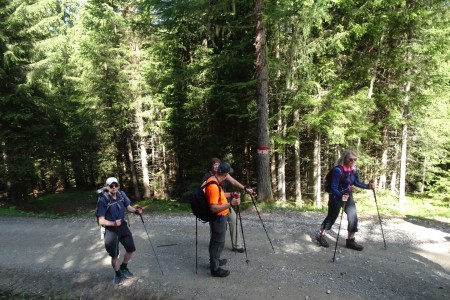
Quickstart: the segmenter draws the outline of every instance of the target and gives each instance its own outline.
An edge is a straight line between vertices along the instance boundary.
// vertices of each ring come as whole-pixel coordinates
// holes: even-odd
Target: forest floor
[[[236,254],[230,250],[230,240],[228,235],[222,257],[229,259],[226,268],[232,272],[227,278],[212,278],[209,271],[208,256],[209,225],[198,223],[198,267],[196,273],[196,229],[194,217],[190,213],[144,215],[145,229],[139,217],[130,215],[130,223],[137,249],[129,266],[135,277],[126,281],[120,288],[112,285],[113,273],[94,217],[71,217],[55,219],[8,217],[0,217],[0,299],[252,299],[450,299],[450,220],[432,220],[413,218],[383,218],[383,229],[387,247],[385,249],[378,216],[361,215],[357,241],[365,246],[364,251],[358,252],[345,248],[346,229],[347,222],[344,214],[336,255],[336,261],[332,262],[339,221],[335,225],[327,238],[331,245],[327,248],[319,247],[313,237],[325,214],[319,212],[285,212],[267,213],[260,210],[261,220],[254,209],[241,212],[247,253]],[[79,209],[79,205],[72,208],[66,205],[66,210]],[[95,202],[88,205],[95,208]]]

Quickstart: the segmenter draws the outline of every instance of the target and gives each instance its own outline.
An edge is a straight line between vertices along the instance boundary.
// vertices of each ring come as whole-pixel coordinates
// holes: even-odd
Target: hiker
[[[328,204],[328,213],[321,226],[319,231],[316,235],[316,239],[322,247],[329,247],[329,245],[325,238],[325,231],[330,229],[335,222],[339,215],[341,207],[345,201],[345,211],[348,221],[348,237],[346,241],[346,248],[362,251],[363,246],[355,242],[355,234],[358,230],[357,226],[358,222],[355,203],[352,192],[354,186],[365,189],[374,189],[375,187],[373,183],[367,184],[360,181],[355,164],[357,159],[357,156],[355,152],[351,150],[345,150],[339,160],[337,166],[332,170],[331,183]]]
[[[229,225],[231,240],[232,247],[232,251],[240,253],[244,253],[244,248],[240,245],[239,232],[236,221],[237,215],[234,209],[230,209],[227,219]],[[239,189],[240,190],[244,190],[252,194],[254,193],[253,189],[249,187],[246,187],[240,183],[229,174],[221,184],[223,189],[229,202],[231,199],[231,193],[227,193],[228,185],[229,184]],[[221,162],[222,161],[218,158],[213,157],[210,161],[209,170],[202,178],[202,182],[205,182],[208,178],[217,174],[217,170]]]
[[[100,195],[98,206],[96,214],[98,217],[99,224],[105,227],[105,248],[111,258],[111,263],[115,273],[113,283],[118,286],[123,284],[124,277],[128,279],[134,276],[129,270],[127,266],[131,258],[133,253],[136,249],[132,235],[128,226],[124,219],[125,215],[125,207],[128,212],[134,213],[138,215],[142,214],[142,208],[138,207],[135,208],[131,206],[131,202],[124,192],[119,190],[119,184],[117,179],[113,177],[109,177],[106,181],[105,187],[106,191]],[[119,249],[119,242],[122,244],[126,252],[123,258],[122,264],[120,264],[119,259],[120,254]]]
[[[217,169],[217,174],[208,178],[205,182],[214,181],[218,181],[219,185],[213,184],[208,185],[205,189],[205,194],[209,204],[211,212],[217,214],[217,220],[209,222],[210,226],[210,235],[209,250],[211,275],[214,277],[225,277],[229,275],[229,271],[219,267],[226,265],[227,259],[219,259],[224,248],[226,231],[226,222],[229,211],[232,206],[240,205],[240,199],[238,195],[234,195],[229,203],[224,192],[220,185],[233,170],[228,162],[222,162]]]

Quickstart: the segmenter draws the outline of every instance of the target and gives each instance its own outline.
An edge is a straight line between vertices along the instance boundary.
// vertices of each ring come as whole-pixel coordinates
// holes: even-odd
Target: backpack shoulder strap
[[[201,186],[201,189],[203,189],[212,184],[215,184],[219,186],[219,188],[220,188],[219,184],[215,181],[210,181]]]
[[[119,190],[117,193],[118,197],[120,198],[119,201],[124,202],[124,198],[122,193],[123,192]]]
[[[337,165],[336,167],[340,169],[341,173],[340,179],[339,182],[342,182],[343,178],[344,180],[345,174],[344,167],[341,165]]]
[[[111,206],[115,204],[113,203],[112,202],[110,198],[106,192],[103,192],[103,194],[101,194],[105,197],[106,201],[105,200],[107,208],[106,207],[105,215],[106,213],[110,207]]]
[[[218,181],[212,180],[206,183],[202,186],[201,187],[202,190],[208,186],[212,184],[216,184],[218,186],[219,190],[219,195],[218,202],[220,199],[220,195],[222,188],[221,184]],[[210,175],[213,176],[215,175]]]

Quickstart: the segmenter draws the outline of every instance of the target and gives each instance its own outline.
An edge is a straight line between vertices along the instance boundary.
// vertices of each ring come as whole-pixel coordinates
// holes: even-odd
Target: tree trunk
[[[141,109],[142,105],[142,101],[140,96],[138,96],[136,108],[136,119],[138,126],[139,147],[140,149],[140,157],[142,173],[143,193],[143,198],[146,199],[150,198],[151,194],[150,186],[149,173],[148,163],[147,156],[147,143],[145,137],[144,125],[144,121],[142,117]]]
[[[134,194],[135,199],[141,199],[140,193],[139,191],[139,187],[137,175],[133,153],[133,149],[132,144],[129,137],[127,137],[127,143],[128,161],[129,159],[131,177],[133,186]]]
[[[134,116],[137,127],[137,131],[134,136],[137,136],[140,156],[140,160],[142,175],[143,192],[142,196],[145,200],[151,196],[150,184],[147,151],[147,141],[146,137],[147,135],[144,127],[145,123],[142,115],[143,108],[142,97],[142,93],[139,80],[141,58],[140,57],[140,46],[138,42],[134,41],[129,41],[129,47],[131,52],[130,61],[131,71],[129,77],[129,85],[132,92],[134,104]]]
[[[258,126],[258,189],[257,187],[259,201],[273,202],[273,197],[270,176],[269,134],[268,117],[268,72],[266,62],[266,55],[265,51],[266,35],[265,27],[263,23],[262,9],[264,4],[264,0],[256,0],[255,3],[256,29],[255,46],[256,50],[256,66],[257,88],[257,104]]]
[[[408,126],[405,124],[403,125],[402,136],[401,156],[400,163],[400,168],[399,189],[399,203],[402,204],[406,202],[406,197],[405,193],[406,187],[406,170],[407,148],[407,143],[408,133],[407,135]]]
[[[423,196],[424,191],[426,175],[427,165],[427,159],[425,156],[423,166],[422,183],[421,187],[420,191],[421,189],[421,193]]]
[[[314,144],[313,163],[314,170],[313,173],[314,188],[315,200],[315,205],[318,209],[322,207],[321,196],[321,147],[320,134],[316,132]]]
[[[295,204],[298,208],[303,206],[302,200],[301,187],[301,162],[300,157],[301,159],[300,146],[300,138],[301,137],[297,136],[294,146],[295,164]],[[295,110],[294,113],[294,123],[296,127],[299,123],[299,110]]]
[[[390,190],[392,195],[398,195],[398,191],[396,187],[397,183],[397,168],[398,167],[394,166],[394,170],[392,170],[391,180],[390,185]],[[395,146],[395,154],[393,158],[393,161],[397,162],[399,159],[399,152],[400,152],[398,143],[396,143]]]
[[[71,158],[72,168],[74,175],[76,188],[78,189],[82,189],[86,187],[86,183],[84,174],[82,158],[81,157],[78,152],[73,152]]]
[[[381,172],[379,180],[378,189],[381,190],[385,190],[386,188],[387,179],[388,161],[388,146],[389,148],[388,141],[388,133],[386,127],[384,130],[383,138],[381,164]]]
[[[411,81],[407,81],[404,87],[405,96],[403,106],[403,119],[404,123],[402,131],[402,144],[401,148],[400,171],[399,194],[399,203],[403,205],[406,201],[406,176],[407,154],[408,127],[409,111],[409,101],[411,86]],[[411,60],[411,52],[407,51],[405,58],[408,64]]]
[[[286,148],[283,144],[279,146],[278,158],[277,177],[277,186],[278,200],[286,203],[286,183],[285,172],[286,160],[285,162],[286,156]],[[281,139],[285,140],[286,130],[286,125],[283,121],[281,110],[281,106],[279,108],[278,129]]]

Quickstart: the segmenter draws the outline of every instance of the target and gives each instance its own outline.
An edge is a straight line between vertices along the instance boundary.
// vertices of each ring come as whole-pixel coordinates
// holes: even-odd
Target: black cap
[[[218,173],[224,174],[222,173],[233,173],[234,171],[231,167],[231,165],[227,162],[223,162],[219,165],[218,169]]]

